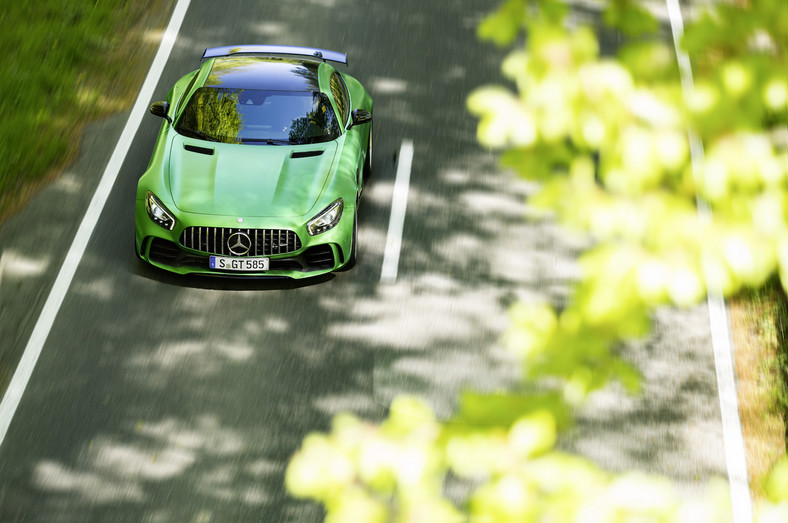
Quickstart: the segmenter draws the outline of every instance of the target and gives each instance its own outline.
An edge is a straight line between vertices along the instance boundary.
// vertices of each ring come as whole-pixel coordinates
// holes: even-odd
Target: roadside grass
[[[760,289],[746,291],[730,301],[729,306],[738,381],[739,408],[745,445],[751,492],[756,499],[764,497],[764,481],[773,464],[786,452],[786,423],[788,419],[788,300],[779,282],[776,278]]]
[[[84,125],[101,117],[130,108],[143,81],[165,26],[171,14],[175,0],[140,0],[133,2],[118,0],[24,0],[4,4],[0,14],[0,48],[5,50],[0,62],[0,225],[9,215],[23,207],[33,195],[67,166],[75,157]],[[14,373],[9,357],[0,346],[0,397]]]
[[[174,0],[140,0],[133,2],[118,0],[67,1],[61,0],[24,0],[5,4],[0,12],[0,48],[5,50],[0,63],[0,182],[0,223],[11,213],[23,206],[34,192],[72,161],[78,149],[79,139],[84,124],[108,114],[126,109],[131,105],[158,43],[149,33],[151,27],[163,28],[169,18]]]

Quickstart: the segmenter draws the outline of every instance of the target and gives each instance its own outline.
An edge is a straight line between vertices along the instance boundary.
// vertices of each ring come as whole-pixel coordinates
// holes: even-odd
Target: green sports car
[[[348,63],[345,54],[321,49],[286,46],[245,45],[206,49],[201,67],[179,79],[168,93],[166,101],[152,103],[150,111],[163,119],[149,166],[138,182],[135,219],[137,256],[151,265],[181,274],[194,273],[230,276],[281,276],[301,279],[353,266],[357,253],[358,204],[365,178],[371,175],[372,147],[371,119],[373,102],[368,92],[356,79],[332,66],[331,62]]]

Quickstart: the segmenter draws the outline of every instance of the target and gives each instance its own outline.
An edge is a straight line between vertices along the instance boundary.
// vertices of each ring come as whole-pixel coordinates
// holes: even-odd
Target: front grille
[[[281,229],[252,229],[209,227],[187,227],[183,232],[180,238],[180,243],[183,247],[211,254],[226,256],[239,256],[243,257],[266,256],[296,252],[301,248],[301,243],[297,234],[291,230]],[[244,236],[250,240],[249,252],[241,253],[245,247],[235,247],[246,240]]]

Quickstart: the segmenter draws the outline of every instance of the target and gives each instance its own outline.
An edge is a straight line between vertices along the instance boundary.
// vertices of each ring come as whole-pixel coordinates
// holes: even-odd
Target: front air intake
[[[315,150],[311,151],[293,151],[289,157],[293,159],[301,158],[314,157],[322,155],[324,151],[322,150]]]

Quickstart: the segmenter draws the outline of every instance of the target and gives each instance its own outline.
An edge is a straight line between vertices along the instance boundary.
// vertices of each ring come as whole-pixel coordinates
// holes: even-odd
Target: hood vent
[[[184,144],[184,149],[191,152],[207,155],[214,155],[214,149],[201,147],[187,144]]]
[[[289,157],[293,159],[299,158],[303,158],[319,156],[323,154],[324,150],[315,150],[311,151],[293,151]]]

